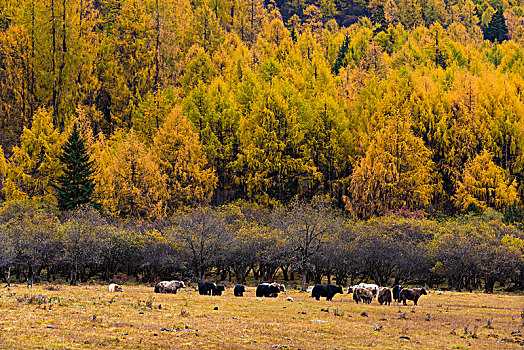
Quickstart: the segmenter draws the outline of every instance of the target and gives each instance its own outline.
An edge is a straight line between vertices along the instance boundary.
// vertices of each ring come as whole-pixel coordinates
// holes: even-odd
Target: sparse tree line
[[[248,205],[230,205],[218,208],[199,207],[161,221],[136,223],[117,221],[103,216],[90,206],[59,214],[45,210],[39,205],[26,201],[5,203],[0,209],[0,275],[2,280],[52,282],[58,280],[71,283],[112,280],[113,276],[124,275],[141,283],[150,283],[159,279],[201,280],[243,282],[277,279],[286,283],[306,284],[325,281],[346,286],[365,281],[373,281],[383,286],[396,283],[447,287],[463,290],[481,289],[492,293],[496,283],[507,291],[524,288],[524,235],[513,226],[502,223],[502,215],[493,211],[477,214],[470,214],[442,221],[423,219],[406,210],[395,212],[381,218],[358,222],[348,221],[322,197],[307,203],[294,200],[289,207],[265,210]]]

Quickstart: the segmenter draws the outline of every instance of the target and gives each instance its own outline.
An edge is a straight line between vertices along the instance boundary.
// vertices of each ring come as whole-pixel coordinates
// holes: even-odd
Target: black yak
[[[318,284],[313,287],[311,297],[315,298],[316,300],[320,300],[320,297],[325,297],[327,301],[332,301],[333,296],[338,293],[343,294],[343,291],[341,286],[331,285],[333,284],[326,285]]]

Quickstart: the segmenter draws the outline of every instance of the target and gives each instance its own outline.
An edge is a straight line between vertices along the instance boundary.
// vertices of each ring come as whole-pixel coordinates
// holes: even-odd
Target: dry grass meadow
[[[190,287],[175,294],[154,294],[151,286],[124,286],[124,293],[109,294],[106,286],[37,286],[31,290],[20,284],[0,290],[0,349],[38,348],[53,349],[183,349],[188,348],[213,349],[347,349],[372,347],[383,349],[414,348],[427,349],[500,349],[523,348],[524,296],[474,293],[433,292],[421,298],[416,308],[410,303],[407,307],[381,306],[375,301],[370,305],[355,304],[349,295],[336,295],[333,302],[315,301],[305,293],[289,291],[275,299],[256,299],[254,287],[249,288],[244,298],[233,297],[232,289],[227,289],[223,297],[201,296]],[[294,301],[288,301],[286,297],[292,297]]]

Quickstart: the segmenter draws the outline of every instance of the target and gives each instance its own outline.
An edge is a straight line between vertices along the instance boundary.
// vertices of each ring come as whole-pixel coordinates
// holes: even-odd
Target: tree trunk
[[[307,275],[303,269],[302,274],[302,291],[306,292],[305,291],[307,290],[306,286],[307,282]]]
[[[28,290],[29,288],[33,289],[34,279],[34,270],[33,266],[30,265],[29,268],[29,277],[27,285]]]
[[[53,124],[56,128],[57,124],[57,86],[56,75],[55,77],[56,71],[56,30],[55,15],[55,11],[54,0],[51,0],[51,20],[52,26],[51,30],[52,34],[52,48],[51,53],[52,65],[51,70],[52,68],[52,76],[53,84],[52,95],[53,117]]]
[[[7,283],[6,287],[10,287],[10,280],[11,270],[11,266],[9,266],[7,276],[6,283]]]
[[[315,284],[321,284],[322,282],[322,273],[320,272],[314,272],[313,275],[313,277]]]
[[[485,280],[485,292],[488,293],[493,293],[494,288],[495,280],[494,278],[488,276]]]
[[[288,274],[289,266],[281,266],[282,274],[283,272],[283,277],[284,281],[289,281]]]
[[[60,50],[61,54],[61,62],[59,66],[59,70],[57,87],[56,98],[56,106],[53,107],[57,109],[54,113],[58,118],[60,98],[62,93],[63,83],[63,71],[65,67],[65,60],[66,60],[65,56],[67,52],[66,39],[66,0],[63,0],[62,3],[63,8],[62,19],[62,27],[63,33],[62,42],[62,46]],[[64,121],[61,117],[59,122],[60,130],[64,130]]]
[[[72,264],[71,268],[70,285],[72,286],[76,286],[77,284],[77,272],[78,274],[77,268],[75,263]]]

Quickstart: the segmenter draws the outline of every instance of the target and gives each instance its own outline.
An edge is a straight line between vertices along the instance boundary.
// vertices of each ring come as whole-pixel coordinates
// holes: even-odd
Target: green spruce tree
[[[485,39],[490,40],[488,41],[502,43],[503,41],[508,40],[508,28],[507,28],[502,8],[499,8],[493,16],[484,33]]]
[[[336,75],[338,75],[341,68],[346,67],[348,63],[346,56],[347,53],[349,49],[350,41],[351,41],[349,35],[346,35],[344,41],[337,54],[337,59],[334,64],[332,68],[332,73]]]
[[[504,215],[503,221],[508,224],[513,224],[516,226],[521,226],[524,221],[524,211],[521,205],[518,204],[517,201],[514,201],[513,204],[508,205],[505,209],[503,213]]]
[[[388,28],[388,23],[385,16],[384,6],[382,4],[378,4],[375,8],[373,12],[371,17],[371,21],[376,25],[376,27],[373,34],[377,34],[381,32],[386,32]]]
[[[58,178],[57,183],[54,187],[57,191],[58,207],[62,210],[71,210],[82,204],[91,203],[94,185],[91,175],[93,175],[93,164],[90,160],[84,141],[81,137],[79,132],[75,123],[71,134],[63,147],[63,153],[59,158],[64,166],[64,170],[63,175]]]

